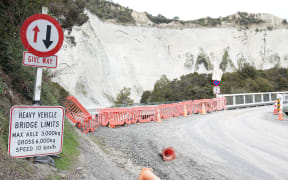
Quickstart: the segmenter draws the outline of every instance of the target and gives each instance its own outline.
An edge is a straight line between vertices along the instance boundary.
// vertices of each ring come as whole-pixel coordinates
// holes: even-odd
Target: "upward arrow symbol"
[[[51,35],[51,25],[47,25],[46,38],[46,40],[43,40],[43,42],[46,48],[48,49],[53,42],[54,41],[50,41]]]
[[[37,41],[37,35],[39,31],[40,33],[40,31],[37,25],[33,28],[34,33],[34,37],[33,42],[36,43]]]

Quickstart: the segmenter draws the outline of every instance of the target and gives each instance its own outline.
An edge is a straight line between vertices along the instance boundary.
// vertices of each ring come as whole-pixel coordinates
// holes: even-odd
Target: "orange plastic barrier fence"
[[[81,105],[77,99],[72,96],[68,96],[70,97],[67,97],[65,102],[64,104],[66,111],[66,116],[74,123],[78,123],[83,119],[88,118],[92,118],[92,117],[88,111]]]
[[[102,126],[107,126],[109,125],[111,127],[120,126],[125,124],[129,124],[133,123],[132,114],[130,109],[128,108],[108,108],[106,109],[101,109],[99,114],[99,118]]]
[[[146,122],[156,121],[157,115],[157,109],[159,108],[151,106],[149,107],[137,107],[131,108],[132,115],[133,117],[133,121],[134,123],[139,122],[143,123]]]
[[[82,132],[87,133],[90,131],[95,131],[96,128],[100,125],[97,117],[92,118],[92,115],[81,105],[77,99],[72,96],[68,96],[70,97],[67,97],[65,102],[64,104],[66,111],[66,115],[72,122],[76,124],[77,127],[81,129]]]
[[[71,96],[66,98],[65,104],[66,112],[66,116],[81,129],[84,133],[88,133],[90,131],[95,131],[96,128],[100,126],[108,126],[113,127],[132,124],[139,122],[142,123],[146,122],[157,121],[157,116],[159,112],[161,119],[165,119],[178,116],[196,113],[205,114],[208,112],[218,111],[226,109],[226,99],[224,98],[203,99],[199,100],[179,102],[179,103],[168,104],[164,104],[156,106],[135,107],[131,108],[106,108],[97,110],[97,114],[93,118],[89,113],[73,96]]]
[[[195,114],[200,112],[201,108],[200,100],[195,100],[193,101],[192,102],[192,112]]]
[[[216,108],[218,111],[226,109],[226,98],[224,97],[220,98],[216,98],[217,100],[217,108]]]

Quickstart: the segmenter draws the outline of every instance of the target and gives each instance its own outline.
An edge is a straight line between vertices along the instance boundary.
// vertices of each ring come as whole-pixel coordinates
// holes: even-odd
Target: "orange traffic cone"
[[[277,101],[275,101],[274,106],[274,115],[277,115],[278,114],[277,105]]]
[[[283,116],[281,107],[280,107],[278,120],[283,120]]]
[[[185,104],[184,106],[184,117],[188,116],[187,115],[187,109]]]
[[[206,114],[205,105],[206,104],[202,103],[201,112],[202,115]]]
[[[176,157],[175,152],[173,147],[167,147],[169,148],[164,148],[163,147],[162,152],[161,154],[164,161],[170,161],[175,159]]]
[[[159,180],[161,179],[153,174],[153,169],[151,168],[142,168],[139,178],[139,180]]]
[[[156,122],[162,122],[161,119],[160,110],[158,108],[157,113]]]

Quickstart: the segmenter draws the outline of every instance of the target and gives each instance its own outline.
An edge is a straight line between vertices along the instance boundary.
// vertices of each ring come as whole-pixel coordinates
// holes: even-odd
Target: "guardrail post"
[[[236,105],[236,97],[237,96],[233,95],[233,105]]]
[[[273,94],[269,93],[269,102],[273,101],[272,100],[272,95]]]
[[[252,95],[253,103],[255,103],[255,94]]]
[[[243,99],[244,103],[242,104],[246,104],[246,97],[247,96],[243,95]]]
[[[261,102],[264,102],[264,94],[262,92],[261,97]]]

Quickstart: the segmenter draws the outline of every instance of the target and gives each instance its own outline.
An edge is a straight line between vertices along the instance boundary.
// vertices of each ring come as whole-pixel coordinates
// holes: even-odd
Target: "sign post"
[[[213,94],[218,95],[216,94],[220,94],[220,81],[218,80],[213,80],[213,87],[214,85],[213,90]]]
[[[33,104],[40,105],[42,75],[43,61],[47,63],[47,57],[52,56],[59,51],[63,43],[64,37],[62,29],[59,23],[52,17],[48,15],[48,8],[42,6],[42,14],[36,14],[31,16],[25,20],[21,28],[20,36],[23,44],[26,49],[35,56],[39,56],[36,60],[42,63],[34,63],[31,65],[36,66],[36,68],[33,99]],[[49,58],[49,64],[52,63],[52,58]],[[23,58],[25,61],[25,52]],[[53,62],[56,63],[55,68],[57,67],[57,62]],[[57,57],[56,60],[57,61]]]
[[[37,156],[33,161],[40,162],[47,162],[53,166],[55,161],[47,155],[60,153],[62,150],[64,119],[64,108],[56,106],[36,106],[40,104],[42,76],[42,68],[57,68],[57,56],[54,55],[60,50],[63,43],[64,35],[60,24],[51,16],[47,15],[48,11],[48,7],[42,7],[42,14],[35,14],[26,19],[23,24],[20,31],[20,37],[24,47],[29,51],[23,53],[23,66],[36,66],[33,99],[34,106],[20,106],[12,107],[10,111],[9,138],[9,155],[13,157],[28,157]]]

